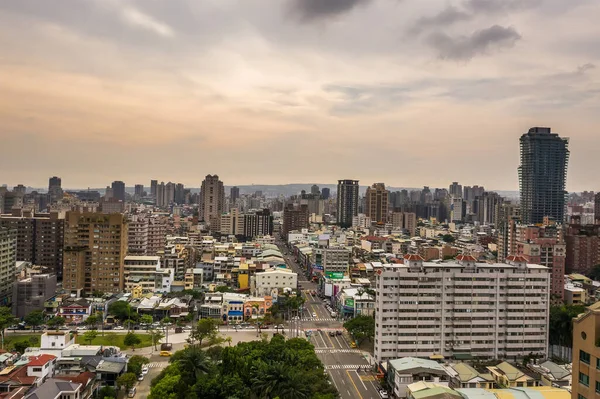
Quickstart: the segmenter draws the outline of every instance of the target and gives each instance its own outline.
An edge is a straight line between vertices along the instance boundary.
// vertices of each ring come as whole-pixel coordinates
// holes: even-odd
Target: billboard
[[[326,271],[325,276],[332,279],[343,279],[344,277],[344,273],[342,272],[327,272]]]
[[[352,298],[346,298],[345,301],[344,306],[351,308],[354,308],[354,299]]]

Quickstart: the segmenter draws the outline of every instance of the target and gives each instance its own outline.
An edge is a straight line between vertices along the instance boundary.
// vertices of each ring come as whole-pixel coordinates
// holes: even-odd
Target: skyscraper
[[[338,180],[337,197],[337,223],[343,227],[348,227],[352,226],[352,218],[358,214],[359,196],[359,180]]]
[[[385,187],[385,183],[374,183],[371,187],[367,188],[366,195],[366,206],[365,213],[373,222],[380,223],[386,223],[388,215],[389,192]]]
[[[183,184],[179,183],[177,183],[175,189],[175,197],[174,199],[176,204],[184,204],[185,202],[185,189]]]
[[[144,188],[143,184],[136,184],[135,187],[135,191],[134,193],[137,198],[141,198],[143,196]]]
[[[323,188],[321,191],[321,195],[322,199],[326,200],[329,199],[330,195],[330,189],[328,188]]]
[[[286,239],[289,232],[295,230],[299,230],[309,227],[309,214],[308,205],[304,204],[296,206],[293,204],[287,204],[284,210],[283,215],[283,224],[281,234]]]
[[[151,184],[150,185],[151,189],[150,193],[153,198],[156,198],[157,194],[157,190],[158,182],[157,180],[151,180]]]
[[[8,228],[0,226],[0,273],[2,277],[0,280],[0,304],[4,306],[11,302],[11,300],[15,278],[16,253],[17,245],[17,238],[16,231]]]
[[[49,179],[49,186],[48,193],[50,197],[50,202],[53,203],[57,201],[58,200],[62,199],[63,195],[63,191],[61,187],[61,178],[55,176],[50,178]]]
[[[518,169],[520,185],[520,200],[522,222],[526,224],[533,224],[542,223],[545,216],[549,216],[561,224],[564,219],[566,190],[565,192],[567,169],[569,156],[568,139],[562,138],[557,133],[551,133],[551,128],[541,127],[532,127],[528,133],[522,135],[520,139],[520,150],[521,164]]]
[[[113,183],[112,181],[112,186],[113,198],[117,200],[117,201],[121,201],[125,202],[125,183],[121,181],[114,181]]]
[[[230,202],[231,204],[235,204],[235,201],[239,198],[240,192],[239,187],[235,186],[232,186],[230,190]]]
[[[462,197],[463,193],[463,190],[462,185],[461,185],[457,182],[453,182],[449,187],[448,194],[451,196],[458,197]]]
[[[218,175],[207,175],[202,183],[199,202],[199,218],[210,225],[218,225],[218,219],[223,211],[224,207],[225,199],[223,182],[219,180]]]
[[[312,185],[311,190],[311,194],[316,195],[320,195],[320,190],[319,186],[315,184],[316,185]]]

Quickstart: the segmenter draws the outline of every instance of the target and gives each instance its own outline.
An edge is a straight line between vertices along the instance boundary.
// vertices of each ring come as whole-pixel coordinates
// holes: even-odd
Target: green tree
[[[13,349],[17,352],[21,354],[23,354],[27,348],[31,346],[29,341],[27,340],[21,340],[12,343]]]
[[[91,345],[92,341],[94,341],[98,336],[98,332],[95,330],[87,330],[83,335],[83,337],[84,341],[88,342],[88,345]]]
[[[363,342],[365,338],[370,340],[374,337],[375,329],[375,321],[373,317],[369,316],[360,315],[344,323],[344,326],[357,342],[359,344]]]
[[[585,312],[585,307],[580,305],[563,305],[559,306],[553,306],[550,308],[549,337],[550,344],[572,347],[573,324],[572,322],[573,318]]]
[[[99,390],[98,393],[97,397],[100,399],[114,398],[116,399],[117,398],[117,394],[115,389],[109,386],[105,386]]]
[[[47,323],[48,327],[57,329],[58,330],[63,326],[67,323],[66,322],[65,318],[58,316],[51,318]]]
[[[10,308],[6,307],[0,307],[0,323],[1,345],[1,349],[4,350],[5,329],[9,327],[18,323],[18,319],[13,316]]]
[[[108,313],[121,321],[129,319],[134,319],[137,317],[137,313],[132,309],[131,305],[127,302],[118,300],[110,304],[108,308]]]
[[[125,388],[126,391],[128,391],[135,385],[137,380],[137,376],[133,373],[127,372],[117,378],[116,383],[117,381],[117,386]]]
[[[162,339],[166,336],[165,335],[161,330],[153,329],[154,330],[150,330],[149,334],[150,334],[152,342],[154,346],[154,349],[157,350],[157,345],[160,341]]]
[[[177,399],[177,394],[174,390],[179,384],[181,379],[181,375],[169,375],[160,380],[158,383],[153,386],[150,394],[147,399]]]
[[[124,345],[132,348],[132,350],[135,350],[135,346],[141,343],[141,340],[137,334],[130,332],[128,333],[127,333],[124,339]]]
[[[36,328],[44,323],[44,312],[40,310],[36,310],[31,312],[24,317],[24,320],[26,324],[32,326],[34,334],[35,333]]]
[[[218,329],[219,321],[215,319],[207,318],[198,321],[198,322],[190,334],[190,343],[194,343],[197,341],[200,346],[205,339],[211,340],[209,339],[216,337],[218,333]]]
[[[85,321],[86,326],[90,327],[93,329],[95,329],[97,325],[100,321],[101,319],[102,318],[97,315],[93,314],[89,316],[88,317]]]
[[[172,323],[172,319],[167,316],[168,317],[165,317],[159,322],[163,325],[171,325]]]
[[[153,323],[153,317],[150,315],[142,315],[140,318],[140,322],[143,324],[149,325]]]
[[[194,346],[187,349],[179,359],[178,361],[181,369],[192,374],[194,377],[194,381],[198,379],[202,374],[206,374],[210,371],[211,363],[210,358],[198,347]]]
[[[596,281],[600,280],[600,263],[599,265],[595,265],[586,275],[591,279]]]
[[[455,242],[455,237],[451,234],[445,234],[442,236],[442,240],[447,243],[451,243]]]
[[[135,355],[131,357],[130,357],[128,361],[128,367],[127,365],[128,372],[134,373],[138,378],[141,374],[143,365],[147,364],[150,362],[148,358],[143,356]]]

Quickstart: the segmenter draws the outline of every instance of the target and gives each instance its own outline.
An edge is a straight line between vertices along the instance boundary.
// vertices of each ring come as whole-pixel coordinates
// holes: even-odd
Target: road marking
[[[358,389],[351,376],[350,375],[350,371],[346,371],[346,375],[347,374],[350,381],[354,387],[357,393],[360,398],[360,399],[364,399],[363,398]]]
[[[341,369],[350,370],[354,369],[355,370],[359,368],[359,367],[364,368],[369,366],[364,364],[360,365],[350,365],[340,364],[336,364],[334,365],[326,365],[324,366],[326,370],[336,370]]]
[[[167,366],[168,364],[168,362],[153,362],[146,365],[150,368],[163,368]]]
[[[361,352],[360,350],[356,349],[333,348],[327,347],[329,348],[317,348],[315,349],[315,353],[355,353],[360,354]]]
[[[363,386],[365,389],[366,391],[367,389],[367,388],[363,381],[362,380],[361,376],[359,375],[357,371],[354,371],[361,382]],[[348,371],[347,371],[348,373],[350,372]]]
[[[330,341],[331,345],[335,347],[335,346],[329,335],[330,334],[325,334],[325,337],[326,335],[329,341]]]
[[[368,376],[360,376],[361,380],[364,381],[371,382],[376,380],[376,377],[371,375],[366,375]]]

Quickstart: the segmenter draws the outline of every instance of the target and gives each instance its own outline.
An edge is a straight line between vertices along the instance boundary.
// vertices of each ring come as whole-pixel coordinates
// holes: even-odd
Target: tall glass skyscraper
[[[337,197],[337,222],[342,227],[348,227],[352,226],[352,218],[358,214],[359,188],[359,180],[338,180]]]
[[[518,169],[519,173],[521,208],[521,221],[526,224],[535,224],[543,222],[544,217],[549,217],[560,223],[564,222],[566,191],[566,179],[569,156],[568,138],[561,138],[557,133],[551,133],[551,128],[541,127],[532,127],[528,133],[522,135],[520,139],[520,151],[521,163]]]

